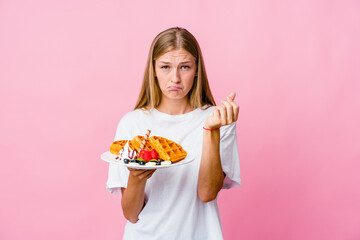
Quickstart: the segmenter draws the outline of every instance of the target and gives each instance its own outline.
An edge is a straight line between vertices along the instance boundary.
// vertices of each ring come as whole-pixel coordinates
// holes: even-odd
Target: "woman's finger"
[[[234,92],[230,93],[227,97],[227,98],[229,101],[233,101],[235,99],[236,95],[236,94],[237,93]]]
[[[142,179],[146,179],[150,178],[155,171],[156,169],[152,170],[143,170],[139,171],[140,173],[138,176],[138,178]]]
[[[231,124],[234,120],[233,107],[228,101],[222,101],[222,102],[226,108],[227,116],[227,124]]]
[[[142,169],[137,169],[128,167],[128,169],[134,176],[138,176],[150,170]]]
[[[221,117],[220,114],[220,110],[217,106],[213,111],[212,114],[214,118],[219,120],[219,122]]]
[[[234,120],[232,121],[237,121],[238,117],[239,110],[239,106],[234,102],[230,102],[231,106],[232,105]]]
[[[143,172],[140,174],[138,176],[139,179],[145,179],[150,173],[151,175],[151,171],[146,171],[144,172]]]
[[[225,106],[219,106],[220,116],[221,120],[221,124],[222,126],[226,125],[227,119],[226,109]]]
[[[127,169],[131,172],[132,172],[133,175],[137,170],[138,169],[132,169],[134,168],[127,167]]]
[[[234,92],[230,93],[227,97],[228,102],[233,106],[233,113],[234,119],[232,120],[237,121],[238,117],[239,110],[239,106],[235,103],[234,102],[235,96],[236,98],[236,94],[237,93]]]
[[[240,109],[238,105],[234,103],[233,108],[234,113],[234,117],[235,121],[237,121],[239,112],[239,108]]]
[[[144,170],[140,170],[131,168],[128,167],[129,170],[133,176],[138,176],[142,173],[143,173]]]

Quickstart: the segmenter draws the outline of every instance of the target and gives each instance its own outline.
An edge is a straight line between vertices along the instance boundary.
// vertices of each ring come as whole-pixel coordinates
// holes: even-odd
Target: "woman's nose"
[[[172,76],[171,77],[171,82],[178,83],[180,82],[180,77],[178,69],[174,69],[173,72]]]

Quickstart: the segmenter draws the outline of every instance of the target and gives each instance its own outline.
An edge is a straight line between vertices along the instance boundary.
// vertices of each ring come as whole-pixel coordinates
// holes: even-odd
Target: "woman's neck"
[[[171,115],[175,115],[184,114],[193,110],[194,110],[190,105],[187,99],[179,100],[165,99],[167,100],[163,99],[162,100],[158,107],[156,107],[157,110],[164,113]]]

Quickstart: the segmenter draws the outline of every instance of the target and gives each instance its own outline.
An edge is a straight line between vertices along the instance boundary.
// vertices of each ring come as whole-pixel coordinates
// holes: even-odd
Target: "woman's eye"
[[[191,67],[189,66],[185,65],[181,67],[184,69],[189,69]]]
[[[160,68],[166,70],[170,67],[167,66],[163,66]]]

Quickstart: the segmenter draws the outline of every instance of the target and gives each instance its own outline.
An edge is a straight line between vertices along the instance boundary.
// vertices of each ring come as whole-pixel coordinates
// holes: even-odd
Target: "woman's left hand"
[[[222,105],[218,106],[216,106],[211,115],[206,119],[204,127],[210,129],[216,129],[226,125],[232,124],[232,123],[237,121],[238,117],[239,109],[239,107],[234,101],[236,94],[237,93],[233,92],[227,96],[227,100],[222,100]]]

